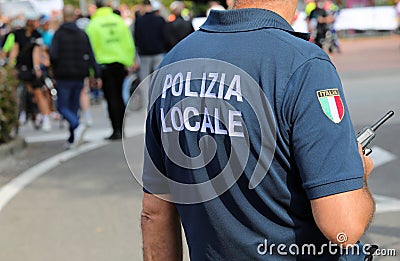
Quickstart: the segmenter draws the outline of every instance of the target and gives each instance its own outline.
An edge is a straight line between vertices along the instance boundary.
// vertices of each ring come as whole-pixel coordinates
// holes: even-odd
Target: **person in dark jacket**
[[[145,11],[146,13],[136,19],[134,29],[134,39],[140,59],[140,65],[139,76],[141,80],[143,80],[156,69],[161,62],[165,51],[165,47],[167,42],[165,29],[166,23],[163,17],[157,14],[161,6],[157,1],[150,2],[149,0],[144,0],[143,2]]]
[[[329,29],[328,24],[332,22],[333,17],[328,15],[327,11],[325,10],[324,9],[324,2],[320,0],[317,3],[316,8],[312,11],[307,19],[311,22],[313,20],[316,25],[316,33],[314,41],[315,44],[321,48],[323,48],[323,43],[325,39],[326,35],[326,33]]]
[[[190,21],[186,21],[181,15],[182,11],[185,7],[184,3],[180,1],[175,1],[171,3],[170,8],[171,11],[174,16],[174,20],[169,22],[166,26],[167,44],[167,51],[171,50],[175,45],[183,39],[194,31],[194,29]]]
[[[89,39],[85,32],[78,27],[75,22],[74,7],[70,5],[66,5],[63,10],[64,22],[55,33],[50,49],[50,56],[53,67],[53,71],[56,83],[58,95],[57,107],[59,111],[69,123],[70,136],[67,142],[67,148],[79,146],[83,139],[83,135],[86,129],[86,124],[80,124],[78,115],[80,94],[84,84],[84,78],[89,76],[90,67],[94,69],[96,79],[99,78],[99,69],[95,59]]]

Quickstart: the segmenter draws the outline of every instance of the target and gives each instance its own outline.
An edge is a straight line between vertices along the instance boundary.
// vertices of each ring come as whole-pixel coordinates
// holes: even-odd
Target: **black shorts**
[[[24,69],[18,69],[18,80],[26,84],[29,84],[33,89],[40,88],[44,85],[44,77],[42,77],[38,78],[35,73],[33,69],[28,69],[22,68]]]

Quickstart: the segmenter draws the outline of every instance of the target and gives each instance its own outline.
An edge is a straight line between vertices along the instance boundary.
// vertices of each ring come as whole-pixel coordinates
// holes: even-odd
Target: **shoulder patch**
[[[332,88],[334,89],[330,89],[320,90],[316,92],[319,101],[321,105],[323,111],[326,116],[335,123],[340,123],[344,116],[344,108],[342,100],[340,96],[339,90],[336,88]]]

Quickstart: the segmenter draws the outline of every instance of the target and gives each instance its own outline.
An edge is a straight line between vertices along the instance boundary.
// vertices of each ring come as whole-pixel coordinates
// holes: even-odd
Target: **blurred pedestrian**
[[[207,3],[208,7],[208,8],[206,12],[206,14],[207,18],[211,10],[219,10],[221,11],[226,9],[217,1],[210,1]]]
[[[142,81],[155,70],[163,59],[163,55],[165,52],[165,47],[167,42],[166,33],[166,23],[164,18],[155,13],[160,10],[161,5],[157,2],[152,3],[148,0],[143,1],[145,15],[137,17],[134,28],[134,37],[140,60],[139,76]]]
[[[4,43],[6,40],[7,36],[10,32],[10,25],[9,27],[10,22],[9,18],[0,14],[0,46],[3,47]],[[1,51],[1,47],[0,49]]]
[[[125,106],[122,96],[122,87],[124,79],[127,74],[126,67],[132,66],[134,59],[135,48],[132,35],[121,16],[114,13],[112,8],[104,6],[103,0],[96,0],[97,11],[92,16],[86,30],[91,42],[97,61],[100,65],[104,96],[107,102],[107,107],[113,130],[113,133],[106,139],[115,140],[122,139],[123,129],[123,121]]]
[[[334,26],[335,21],[340,11],[338,5],[334,2],[330,0],[324,0],[324,7],[323,7],[327,14],[327,18],[325,20],[327,27],[328,30],[325,36],[326,38],[325,40],[327,49],[331,54],[336,49],[339,54],[341,51],[338,36]]]
[[[50,28],[50,17],[47,15],[41,15],[39,20],[40,26],[38,30],[41,35],[45,46],[48,48],[50,47],[52,39],[54,35],[54,31]]]
[[[81,114],[83,116],[84,120],[88,127],[92,126],[93,120],[90,111],[90,107],[92,100],[94,104],[98,104],[102,101],[100,100],[102,96],[100,88],[98,88],[96,80],[93,80],[93,76],[85,80],[84,88],[82,89],[81,96],[81,100],[80,104]],[[80,9],[76,9],[75,14],[77,18],[76,21],[77,26],[82,30],[85,31],[87,26],[91,19],[87,16],[83,16],[83,15]]]
[[[332,20],[332,19],[328,14],[324,8],[324,1],[320,0],[318,0],[315,9],[312,10],[307,18],[308,21],[311,26],[312,30],[311,34],[315,44],[321,48],[323,48],[323,42],[325,38],[327,32],[329,28],[328,29],[328,25]]]
[[[316,8],[316,0],[306,0],[304,1],[305,7],[305,12],[307,17],[310,16],[311,12]]]
[[[46,15],[41,15],[39,19],[39,25],[38,32],[40,33],[43,40],[43,45],[41,46],[42,50],[42,55],[41,59],[42,59],[41,65],[44,79],[50,77],[50,63],[49,50],[54,34],[54,30],[51,29],[50,24],[50,16]],[[48,87],[45,91],[45,96],[49,105],[51,111],[50,115],[52,119],[60,119],[60,115],[56,111],[56,107],[54,101],[51,97],[51,93]]]
[[[93,76],[93,70],[91,70],[89,77],[85,78],[84,82],[84,86],[81,92],[80,99],[80,115],[82,116],[83,120],[87,127],[91,127],[93,124],[93,119],[90,111],[91,103],[91,94],[95,100],[99,99],[99,93],[100,91],[97,85],[97,80]],[[81,30],[85,31],[86,28],[90,21],[89,17],[83,15],[80,9],[75,9],[75,16],[76,18],[75,23]]]
[[[80,95],[80,115],[82,116],[83,120],[87,127],[91,127],[93,124],[93,119],[90,110],[91,105],[90,94],[90,83],[95,81],[97,86],[98,81],[95,79],[91,81],[89,78],[85,78],[84,85]]]
[[[81,91],[84,85],[84,81],[85,77],[89,76],[89,71],[92,67],[95,73],[95,77],[99,78],[100,74],[88,36],[76,25],[75,20],[74,7],[70,5],[66,5],[63,10],[64,22],[56,32],[53,39],[50,50],[50,54],[58,93],[57,107],[59,111],[68,122],[70,134],[66,146],[67,148],[74,147],[78,147],[82,141],[84,133],[86,129],[86,125],[79,122],[78,112],[80,105],[80,99]]]
[[[183,39],[194,31],[194,29],[190,21],[186,21],[182,16],[181,13],[185,6],[183,2],[179,1],[175,1],[170,4],[170,10],[174,16],[174,20],[169,22],[166,26],[167,46],[167,51],[171,50],[175,45]]]
[[[10,28],[5,29],[5,32],[7,32],[4,37],[4,41],[2,43],[1,50],[0,59],[5,59],[4,63],[6,63],[6,59],[7,61],[8,59],[9,54],[13,47],[15,43],[15,36],[14,31],[25,27],[25,21],[19,18],[17,18],[11,21],[10,24]]]
[[[26,19],[26,24],[24,28],[14,31],[15,42],[9,56],[9,65],[11,66],[15,65],[17,71],[18,79],[25,84],[26,87],[29,92],[33,93],[33,98],[37,105],[42,116],[41,121],[42,125],[41,127],[43,131],[51,131],[51,124],[49,116],[50,114],[50,109],[46,98],[42,90],[43,83],[42,78],[43,75],[41,63],[43,63],[43,49],[40,47],[44,44],[40,34],[37,30],[39,23],[39,16],[35,13],[29,13],[25,15]]]

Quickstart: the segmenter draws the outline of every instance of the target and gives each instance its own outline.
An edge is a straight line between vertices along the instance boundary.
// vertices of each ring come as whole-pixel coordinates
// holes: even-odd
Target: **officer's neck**
[[[274,12],[278,14],[284,18],[289,24],[292,24],[294,19],[294,15],[296,10],[297,2],[296,0],[277,0],[269,1],[255,0],[253,1],[237,1],[234,7],[234,9],[252,8],[257,8],[269,10]]]

